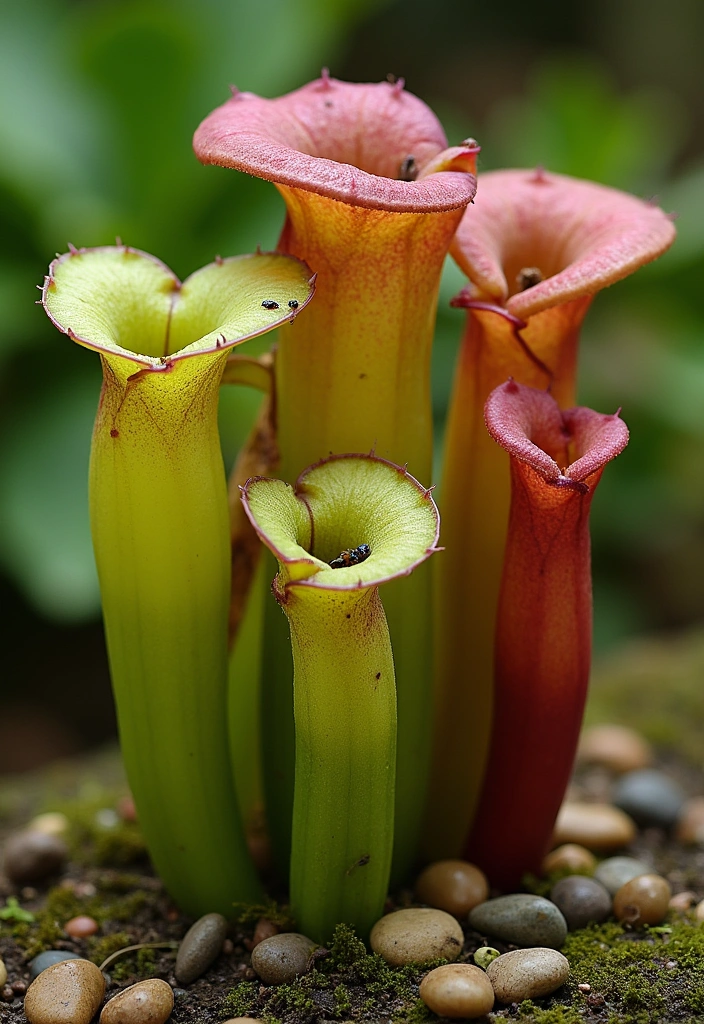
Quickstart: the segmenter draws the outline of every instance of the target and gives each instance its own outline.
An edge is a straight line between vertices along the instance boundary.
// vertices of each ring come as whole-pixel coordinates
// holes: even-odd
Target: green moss
[[[132,938],[127,932],[116,932],[109,935],[89,940],[88,947],[88,958],[94,963],[99,966],[111,955],[121,949],[132,944]]]
[[[358,962],[363,961],[367,956],[367,950],[364,944],[357,936],[354,930],[346,924],[341,924],[336,927],[330,949],[329,965],[335,968],[347,968]]]
[[[69,831],[66,837],[72,858],[80,863],[102,866],[131,864],[146,857],[146,848],[138,823],[117,819],[114,824],[104,825],[100,820],[100,812],[114,807],[119,797],[117,792],[101,789],[96,792],[91,790],[88,796],[53,808],[65,814],[69,822]]]
[[[559,1006],[547,1009],[537,1005],[530,1000],[525,1000],[520,1004],[518,1012],[519,1019],[528,1020],[537,1024],[584,1024],[584,1015],[577,1010],[570,1007]]]
[[[259,984],[255,982],[244,981],[237,984],[224,999],[223,1010],[228,1016],[236,1017],[247,1016],[255,1007],[257,1003]]]
[[[349,990],[344,984],[339,984],[334,990],[335,1012],[337,1016],[344,1016],[350,1013],[352,1007]]]
[[[259,904],[233,903],[236,913],[235,920],[239,925],[255,924],[261,918],[265,918],[277,925],[283,931],[292,931],[295,927],[295,922],[290,913],[288,905],[281,905],[272,900]]]

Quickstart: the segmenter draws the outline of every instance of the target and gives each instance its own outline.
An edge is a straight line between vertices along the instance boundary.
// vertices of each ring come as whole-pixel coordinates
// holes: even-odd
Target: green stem
[[[317,941],[329,941],[336,923],[349,923],[366,939],[373,923],[381,916],[388,886],[392,852],[396,733],[394,666],[386,620],[377,588],[335,594],[299,588],[289,595],[285,608],[290,622],[294,664],[294,693],[296,736],[296,758],[291,867],[291,898],[293,913],[302,931]]]
[[[229,598],[229,531],[226,489],[216,423],[218,388],[226,354],[195,366],[196,360],[175,363],[169,372],[132,373],[135,365],[120,357],[103,356],[105,380],[93,440],[90,474],[91,521],[102,594],[107,641],[125,765],[150,853],[167,888],[185,912],[196,915],[215,910],[231,916],[233,903],[258,899],[261,892],[246,848],[230,772],[225,707],[227,674],[227,622]],[[168,378],[180,374],[180,388]]]

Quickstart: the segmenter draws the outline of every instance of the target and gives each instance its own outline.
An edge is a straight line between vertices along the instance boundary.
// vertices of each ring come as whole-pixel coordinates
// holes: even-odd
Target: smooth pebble
[[[280,933],[280,928],[272,921],[266,918],[260,918],[256,923],[254,930],[252,941],[252,949],[264,940]]]
[[[618,920],[624,923],[635,925],[659,925],[667,915],[671,894],[671,888],[667,880],[657,874],[646,874],[637,877],[626,883],[615,893],[613,901],[613,911]]]
[[[565,982],[569,975],[569,962],[562,954],[551,948],[542,948],[538,947],[508,952],[499,957],[487,968],[487,975],[493,987],[497,1000],[503,1003],[510,1003],[544,996],[553,992]]]
[[[105,980],[99,968],[88,960],[76,959],[57,963],[43,971],[30,985],[25,998],[24,1011],[29,1024],[89,1024],[103,999],[105,988]]]
[[[489,891],[488,882],[482,870],[465,860],[443,860],[428,865],[417,879],[415,890],[417,900],[434,908],[443,910],[459,918],[463,918],[477,905],[487,899]]]
[[[547,875],[557,871],[567,870],[571,873],[592,874],[596,866],[596,859],[592,853],[584,847],[573,843],[566,843],[551,851],[545,858],[542,865],[543,873]]]
[[[567,923],[568,930],[573,931],[583,927],[592,922],[603,922],[611,912],[611,896],[604,886],[594,879],[580,875],[570,875],[559,880],[551,889],[550,899],[561,911]]]
[[[678,784],[661,772],[653,769],[645,769],[627,773],[614,786],[612,797],[614,803],[641,825],[653,825],[667,830],[677,823],[685,801],[685,796]]]
[[[674,895],[670,898],[668,906],[670,910],[680,914],[688,914],[691,909],[697,902],[697,897],[695,893],[691,891],[685,890]]]
[[[628,727],[611,724],[602,724],[585,729],[580,739],[577,755],[578,761],[602,766],[616,773],[622,773],[648,767],[653,762],[653,751],[651,746],[639,733]]]
[[[227,933],[228,925],[224,916],[218,913],[210,913],[197,920],[186,933],[178,949],[175,968],[175,975],[180,984],[190,984],[204,973],[220,953]]]
[[[64,924],[64,929],[65,933],[74,938],[85,938],[93,935],[98,931],[99,927],[98,922],[94,919],[86,915],[81,915],[72,918]]]
[[[640,875],[651,873],[651,867],[639,859],[623,856],[619,856],[606,859],[599,864],[594,873],[594,878],[602,884],[612,896],[627,882]]]
[[[281,933],[262,940],[253,950],[251,959],[252,967],[264,983],[271,985],[288,984],[298,976],[306,972],[312,950],[316,947],[316,943],[307,937],[298,933]]]
[[[63,950],[46,950],[35,957],[29,964],[30,972],[30,976],[32,980],[48,968],[58,963],[68,960],[83,959],[79,954]]]
[[[620,809],[609,804],[592,804],[575,802],[563,804],[558,815],[553,835],[553,842],[555,846],[566,843],[575,843],[595,852],[615,850],[627,845],[633,840],[636,834],[636,826],[632,819]]]
[[[0,988],[6,984],[8,975],[7,974],[7,970],[4,962],[0,957]]]
[[[165,1024],[172,1012],[174,1005],[174,997],[171,987],[163,980],[152,978],[140,982],[125,989],[110,999],[101,1012],[98,1024]]]
[[[69,830],[69,820],[67,816],[60,812],[45,812],[34,817],[30,822],[27,829],[29,831],[38,831],[48,835],[60,837],[64,836]]]
[[[704,899],[695,905],[694,911],[695,919],[699,921],[704,921]]]
[[[428,973],[421,982],[419,990],[420,997],[430,1010],[437,1015],[453,1019],[472,1019],[483,1016],[491,1010],[494,1004],[494,990],[486,974],[478,967],[467,964],[449,964],[437,968]]]
[[[558,948],[563,944],[568,928],[564,917],[556,905],[543,897],[528,894],[516,893],[489,900],[475,908],[469,915],[469,925],[482,934],[487,934],[517,945],[531,947],[536,946]]]
[[[392,966],[397,966],[439,958],[455,960],[461,952],[464,940],[462,928],[453,916],[441,910],[429,908],[410,908],[393,912],[383,917],[374,924],[370,936],[371,949]]]
[[[68,855],[67,846],[59,837],[39,831],[24,830],[11,836],[5,844],[4,857],[4,870],[9,879],[16,884],[21,885],[40,881],[49,876],[58,872],[63,866]]]
[[[685,801],[680,813],[675,833],[676,840],[686,845],[704,845],[704,797],[698,796]]]

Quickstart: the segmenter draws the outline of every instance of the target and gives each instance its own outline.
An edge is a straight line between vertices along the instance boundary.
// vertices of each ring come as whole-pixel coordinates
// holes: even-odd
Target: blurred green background
[[[59,336],[33,301],[50,259],[68,246],[110,244],[117,236],[162,258],[182,277],[215,257],[275,246],[284,209],[273,186],[229,171],[201,167],[191,153],[191,135],[202,117],[228,97],[228,83],[270,96],[298,87],[328,65],[335,77],[376,81],[394,72],[438,112],[452,144],[471,134],[483,144],[480,169],[536,164],[650,196],[678,215],[679,240],[668,256],[598,297],[587,320],[582,350],[580,400],[606,412],[620,406],[633,434],[630,446],[605,476],[593,512],[597,648],[603,652],[634,635],[678,629],[702,620],[704,609],[704,115],[702,68],[704,5],[700,0],[594,0],[590,5],[506,0],[501,5],[449,0],[103,0],[26,0],[0,9],[0,549],[1,651],[0,771],[16,770],[105,738],[114,728],[87,517],[86,466],[100,377],[98,359]],[[438,428],[443,421],[464,316],[446,305],[464,281],[448,264],[438,325],[433,388]],[[257,407],[256,395],[229,388],[222,405],[229,462]]]

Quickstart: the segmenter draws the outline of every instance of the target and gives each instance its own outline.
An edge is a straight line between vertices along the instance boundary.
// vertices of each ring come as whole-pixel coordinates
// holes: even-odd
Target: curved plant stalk
[[[52,263],[43,291],[44,306],[53,323],[74,341],[101,354],[104,382],[94,431],[90,469],[91,526],[100,582],[109,656],[125,766],[151,857],[173,898],[191,915],[217,910],[231,916],[233,901],[251,900],[259,894],[259,885],[247,852],[231,780],[225,711],[230,560],[227,497],[216,419],[219,383],[230,347],[278,325],[291,297],[303,308],[312,293],[309,270],[299,262],[272,254],[223,260],[202,269],[181,284],[165,266],[151,256],[123,247],[73,251]],[[279,301],[278,312],[262,307],[263,299]]]
[[[334,456],[302,472],[294,488],[279,481],[258,478],[248,481],[243,491],[243,503],[260,537],[277,558],[280,567],[272,589],[289,622],[294,665],[295,779],[290,887],[293,913],[301,930],[317,941],[328,941],[339,921],[353,925],[365,938],[382,911],[388,888],[392,852],[396,733],[394,665],[384,611],[378,593],[379,585],[407,574],[436,550],[439,515],[431,497],[405,470],[371,455]],[[350,561],[349,566],[335,567],[335,561]],[[359,557],[349,554],[366,545]]]
[[[573,766],[586,696],[590,665],[592,612],[589,521],[591,501],[605,465],[626,447],[629,431],[618,415],[602,415],[584,407],[561,411],[548,393],[509,382],[493,391],[486,404],[486,422],[490,435],[511,457],[511,506],[496,629],[494,723],[483,790],[464,855],[484,869],[493,884],[506,889],[517,886],[525,872],[539,872]]]
[[[370,450],[409,467],[421,480],[431,478],[432,434],[429,369],[438,287],[444,258],[463,211],[475,194],[475,142],[450,150],[437,118],[420,100],[404,91],[402,82],[359,85],[332,80],[325,72],[321,79],[279,99],[269,100],[240,92],[201,123],[193,143],[202,162],[228,166],[274,181],[286,202],[287,217],[278,248],[306,260],[317,273],[316,302],[304,329],[299,320],[280,343],[276,363],[277,412],[283,477],[293,480],[307,465],[332,452]],[[395,876],[404,879],[416,859],[430,754],[430,722],[432,713],[430,575],[422,570],[404,588],[391,587],[385,600],[396,659],[399,717]],[[282,861],[288,857],[293,748],[288,641],[280,615],[268,608],[265,646],[267,807]]]
[[[425,834],[425,854],[431,859],[458,855],[475,811],[481,789],[492,719],[494,628],[509,511],[509,469],[507,455],[485,434],[483,406],[490,392],[511,376],[526,385],[548,389],[563,409],[575,402],[577,350],[581,324],[595,293],[663,253],[675,238],[672,222],[660,209],[627,194],[595,184],[539,171],[498,171],[481,176],[476,204],[466,212],[450,251],[473,283],[454,303],[469,309],[446,431],[442,488],[443,538],[449,556],[436,564],[436,720],[432,778]]]

